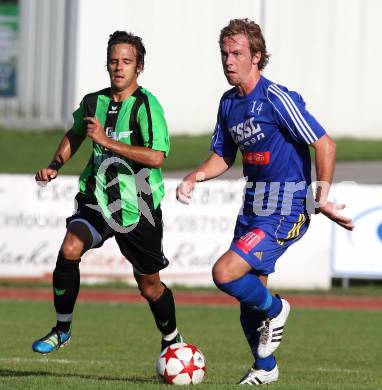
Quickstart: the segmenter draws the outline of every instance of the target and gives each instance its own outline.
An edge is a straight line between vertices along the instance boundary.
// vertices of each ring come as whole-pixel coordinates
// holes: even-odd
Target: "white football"
[[[160,382],[170,384],[179,385],[200,384],[203,380],[206,373],[206,361],[204,356],[200,350],[194,345],[186,343],[176,343],[171,345],[162,351],[157,361],[157,368],[158,378]]]

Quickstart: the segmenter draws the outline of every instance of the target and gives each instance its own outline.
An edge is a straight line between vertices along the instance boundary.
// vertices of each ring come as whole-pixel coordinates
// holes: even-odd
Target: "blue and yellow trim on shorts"
[[[282,246],[288,241],[290,240],[294,240],[294,241],[298,239],[300,235],[300,232],[301,228],[307,220],[308,216],[304,213],[300,213],[299,216],[298,221],[294,223],[292,227],[288,232],[285,238],[278,238],[278,228],[275,233],[277,243]],[[281,226],[282,220],[280,220],[280,224],[279,227]]]

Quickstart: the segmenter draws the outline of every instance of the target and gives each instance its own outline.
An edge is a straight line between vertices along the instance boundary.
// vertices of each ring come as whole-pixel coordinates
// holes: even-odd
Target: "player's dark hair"
[[[144,65],[144,59],[146,52],[144,45],[141,38],[125,31],[118,31],[118,30],[109,36],[107,51],[107,63],[109,62],[111,47],[114,45],[122,43],[130,44],[132,46],[136,49],[136,56],[137,64],[143,71]]]
[[[267,65],[270,56],[268,52],[267,54],[265,40],[262,34],[260,26],[253,21],[246,18],[242,19],[234,19],[230,20],[229,24],[221,30],[219,40],[220,47],[222,47],[224,39],[239,34],[243,34],[247,36],[252,56],[256,54],[259,50],[262,56],[258,65],[259,70],[261,70]]]

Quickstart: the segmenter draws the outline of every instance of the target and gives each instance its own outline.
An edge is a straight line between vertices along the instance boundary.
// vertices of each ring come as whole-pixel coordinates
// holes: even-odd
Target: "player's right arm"
[[[36,174],[35,177],[36,182],[40,185],[46,185],[50,181],[56,178],[58,174],[59,169],[74,155],[82,143],[85,138],[86,134],[76,134],[71,128],[64,136],[60,142],[54,155],[48,167],[40,169]]]
[[[85,113],[84,104],[84,100],[83,100],[77,110],[73,112],[73,126],[64,136],[60,142],[54,155],[48,167],[40,169],[36,174],[35,177],[36,182],[40,185],[45,185],[50,181],[56,178],[59,170],[76,152],[82,143],[86,136],[86,124],[84,120]]]

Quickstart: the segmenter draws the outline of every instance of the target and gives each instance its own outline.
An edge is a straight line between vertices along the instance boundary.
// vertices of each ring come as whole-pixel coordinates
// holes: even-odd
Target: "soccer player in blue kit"
[[[328,201],[327,195],[332,182],[335,162],[335,144],[315,118],[306,110],[304,101],[300,95],[263,77],[261,73],[269,58],[260,26],[248,19],[233,19],[221,30],[219,42],[224,73],[229,84],[234,86],[221,97],[215,129],[211,144],[212,153],[208,159],[182,180],[177,189],[177,200],[188,205],[196,183],[214,178],[225,172],[234,162],[238,148],[242,155],[244,176],[247,180],[243,205],[237,220],[233,239],[229,249],[214,264],[212,274],[216,287],[239,300],[241,311],[241,324],[255,360],[253,365],[240,381],[239,384],[260,385],[277,381],[279,373],[274,353],[283,338],[283,329],[290,311],[290,303],[276,295],[272,295],[266,286],[268,275],[274,272],[277,259],[307,231],[312,213],[319,212],[348,230],[353,230],[352,220],[338,213],[346,205],[338,205]],[[309,145],[314,149],[317,186],[314,198],[311,189],[311,167]]]

